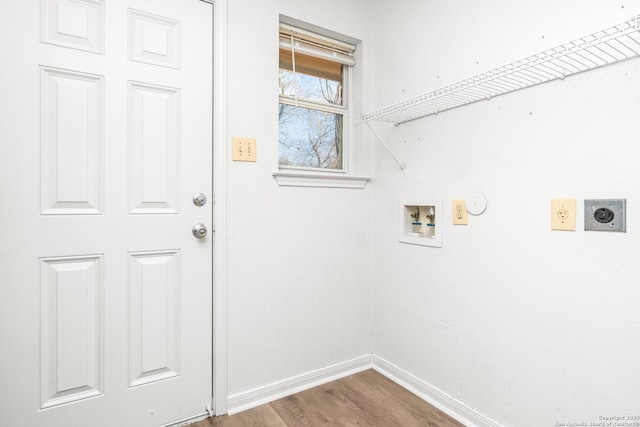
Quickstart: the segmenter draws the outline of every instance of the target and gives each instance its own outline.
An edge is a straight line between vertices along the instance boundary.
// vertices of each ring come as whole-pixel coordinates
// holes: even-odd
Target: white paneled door
[[[0,426],[161,426],[205,412],[212,399],[212,64],[213,4],[198,0],[23,0],[2,2],[0,133],[0,346]],[[208,235],[196,237],[192,230],[197,223],[208,229]],[[209,200],[201,207],[192,198],[200,192]]]

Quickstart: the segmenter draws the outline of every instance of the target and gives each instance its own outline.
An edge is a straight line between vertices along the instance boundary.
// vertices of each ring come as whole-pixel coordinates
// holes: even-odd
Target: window
[[[345,127],[348,123],[348,109],[347,84],[349,67],[355,64],[353,58],[354,46],[313,33],[283,24],[280,25],[279,73],[279,169],[306,169],[332,171],[345,171]]]

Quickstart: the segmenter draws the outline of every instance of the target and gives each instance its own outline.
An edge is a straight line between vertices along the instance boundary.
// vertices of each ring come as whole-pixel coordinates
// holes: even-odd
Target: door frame
[[[212,403],[214,415],[224,415],[227,411],[227,252],[227,221],[226,217],[227,195],[227,180],[226,166],[227,152],[226,135],[227,120],[226,116],[227,94],[226,75],[227,53],[227,0],[201,0],[213,5],[213,150],[213,213],[214,227],[213,239],[213,283],[212,302],[213,314],[212,319],[213,342],[212,390],[213,396]]]

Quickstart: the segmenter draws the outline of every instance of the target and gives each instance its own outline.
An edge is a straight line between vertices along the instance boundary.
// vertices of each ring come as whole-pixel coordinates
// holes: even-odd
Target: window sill
[[[341,188],[364,189],[367,183],[372,178],[343,175],[301,173],[281,172],[274,172],[273,175],[279,186],[312,187],[337,188]]]

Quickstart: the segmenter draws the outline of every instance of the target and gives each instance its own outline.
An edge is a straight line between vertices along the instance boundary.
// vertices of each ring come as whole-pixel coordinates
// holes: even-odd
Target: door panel
[[[104,53],[104,2],[100,0],[53,0],[40,2],[40,34],[42,42],[84,50],[89,52]]]
[[[2,67],[0,170],[0,236],[0,331],[3,350],[0,354],[0,425],[51,426],[160,425],[204,413],[212,398],[212,235],[197,240],[190,231],[195,223],[212,224],[212,202],[198,208],[190,198],[199,191],[212,200],[212,4],[197,0],[32,0],[0,4],[2,32],[0,47],[11,67]]]
[[[129,44],[129,59],[146,63],[175,68],[179,68],[180,42],[179,38],[180,34],[180,22],[163,17],[158,16],[138,10],[129,9],[129,29],[130,33]]]
[[[180,353],[179,348],[180,337],[179,322],[179,288],[178,267],[180,263],[179,251],[161,251],[155,252],[129,253],[129,289],[130,293],[129,322],[129,388],[178,376],[180,371],[179,358]]]
[[[41,259],[41,405],[43,409],[103,394],[103,375],[104,363],[102,350],[104,341],[102,322],[103,256],[90,256],[46,258]]]
[[[129,104],[131,184],[131,213],[147,214],[168,213],[178,213],[177,182],[179,145],[179,131],[178,120],[180,116],[179,105],[179,89],[164,87],[135,82],[128,82]]]
[[[41,212],[46,215],[93,214],[101,214],[103,196],[102,192],[103,132],[104,78],[101,76],[41,66],[40,99],[41,158],[40,162],[41,190]]]

